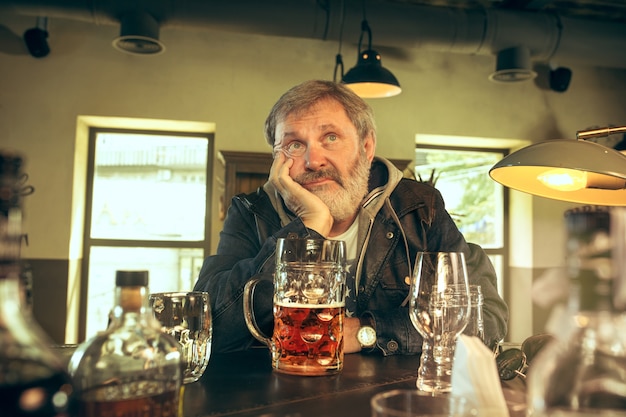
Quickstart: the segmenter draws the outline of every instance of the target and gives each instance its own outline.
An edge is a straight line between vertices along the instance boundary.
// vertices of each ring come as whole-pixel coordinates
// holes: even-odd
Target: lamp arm
[[[368,23],[365,19],[362,21],[361,28],[361,33],[359,41],[359,56],[361,52],[362,41],[364,32],[368,34],[368,50],[372,50],[372,33]]]
[[[619,126],[617,127],[606,127],[595,129],[583,130],[576,132],[576,138],[581,140],[585,140],[589,138],[607,136],[617,133],[626,133],[626,126]]]
[[[339,80],[341,81],[343,79],[344,73],[344,65],[342,57],[340,53],[336,55],[336,61],[334,69],[333,81],[337,83],[337,75],[338,71],[340,72],[340,76]]]

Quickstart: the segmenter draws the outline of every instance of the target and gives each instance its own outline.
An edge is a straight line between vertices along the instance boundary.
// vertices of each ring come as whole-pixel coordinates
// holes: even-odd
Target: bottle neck
[[[116,301],[113,313],[114,319],[120,323],[124,323],[129,320],[135,323],[149,311],[148,306],[148,288],[141,286],[125,286],[123,287],[116,287],[115,293]]]
[[[19,278],[17,274],[11,274],[0,277],[0,328],[8,328],[17,318],[22,316],[24,312],[23,292],[21,289]]]
[[[604,279],[598,276],[596,272],[591,270],[580,270],[576,276],[570,276],[570,305],[575,310],[582,312],[602,311],[613,312],[614,308],[612,295],[613,279]]]
[[[570,309],[581,312],[606,311],[613,311],[612,293],[615,271],[613,264],[613,243],[611,231],[611,212],[605,208],[593,207],[585,207],[571,210],[566,213],[567,236],[567,269],[570,282]]]
[[[11,207],[6,210],[0,210],[0,307],[3,317],[9,318],[13,315],[22,315],[22,310],[24,293],[21,288],[20,275],[21,271],[20,264],[20,249],[22,240],[21,227],[22,220],[21,215],[21,210],[17,207]]]
[[[12,207],[6,212],[0,212],[0,279],[17,274],[19,277],[19,268],[20,252],[22,240],[22,221],[21,210],[16,207]]]

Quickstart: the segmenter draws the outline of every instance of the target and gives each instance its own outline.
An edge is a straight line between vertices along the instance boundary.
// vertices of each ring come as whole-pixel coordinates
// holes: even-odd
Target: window
[[[507,203],[505,189],[488,176],[489,169],[509,152],[504,149],[470,148],[456,146],[440,146],[417,144],[415,156],[415,178],[433,183],[442,194],[448,211],[467,241],[479,244],[489,256],[497,272],[499,291],[503,297],[507,261],[506,218]]]
[[[84,339],[90,337],[107,326],[110,309],[114,298],[115,271],[121,269],[145,269],[150,272],[150,292],[189,290],[193,287],[210,242],[210,179],[213,141],[210,135],[188,134],[177,132],[134,131],[92,128],[89,133],[88,174],[85,219],[83,281],[81,296],[81,322],[79,338]]]

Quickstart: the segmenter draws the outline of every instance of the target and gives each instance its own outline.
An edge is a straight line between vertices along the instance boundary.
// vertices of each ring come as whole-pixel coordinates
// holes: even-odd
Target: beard
[[[310,172],[306,172],[293,179],[301,185],[314,180],[325,178],[331,179],[339,185],[339,190],[325,185],[308,189],[324,202],[328,207],[332,216],[335,221],[342,221],[348,219],[356,214],[364,197],[368,191],[368,183],[371,163],[367,160],[365,151],[361,150],[352,167],[347,171],[353,174],[343,179],[334,167],[325,168],[317,171]]]

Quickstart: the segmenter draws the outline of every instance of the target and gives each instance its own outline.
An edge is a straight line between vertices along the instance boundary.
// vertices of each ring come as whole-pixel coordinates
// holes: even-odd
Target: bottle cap
[[[122,270],[118,270],[116,273],[116,286],[120,287],[141,286],[147,286],[149,281],[149,271],[143,270],[126,271]]]

